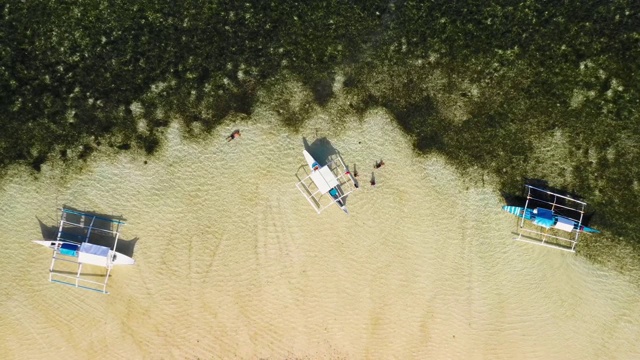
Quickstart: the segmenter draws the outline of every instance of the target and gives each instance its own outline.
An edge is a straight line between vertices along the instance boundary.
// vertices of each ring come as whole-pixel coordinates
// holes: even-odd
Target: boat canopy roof
[[[321,194],[325,194],[335,187],[339,185],[338,181],[336,177],[328,166],[324,166],[317,170],[313,171],[310,175],[311,178],[319,190]]]
[[[89,243],[82,243],[78,255],[78,262],[81,263],[107,267],[109,266],[109,259],[110,249],[107,247]]]
[[[541,188],[526,184],[526,202],[524,208],[524,216],[518,215],[523,219],[518,221],[517,236],[514,240],[523,241],[567,251],[574,252],[581,232],[586,203],[569,195],[561,194],[546,188]],[[531,223],[544,229],[526,226],[525,220],[531,220]],[[515,214],[514,210],[507,206],[505,210]]]

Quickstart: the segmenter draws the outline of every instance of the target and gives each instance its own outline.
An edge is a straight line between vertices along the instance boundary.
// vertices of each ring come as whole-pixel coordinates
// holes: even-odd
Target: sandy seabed
[[[166,147],[146,165],[133,155],[97,156],[84,173],[63,178],[55,166],[46,167],[37,179],[17,169],[0,190],[0,242],[0,351],[2,359],[183,359],[208,358],[331,359],[640,359],[640,290],[623,277],[569,253],[512,241],[516,219],[500,210],[503,201],[493,189],[463,179],[439,157],[416,157],[409,141],[384,113],[370,112],[361,123],[356,121],[336,129],[322,116],[310,120],[300,134],[292,134],[273,124],[229,124],[204,142],[183,141],[177,128],[170,129]],[[123,216],[127,223],[121,235],[127,240],[135,239],[135,266],[115,268],[109,281],[109,296],[47,282],[51,252],[29,242],[42,237],[39,221],[54,226],[61,206]],[[350,166],[356,164],[363,187],[348,198],[349,217],[333,206],[318,216],[296,188],[296,171],[304,164],[302,136],[310,142],[325,136]],[[374,162],[382,158],[386,165],[375,171],[377,187],[368,185]],[[228,143],[224,138],[236,127],[242,130],[242,138]]]

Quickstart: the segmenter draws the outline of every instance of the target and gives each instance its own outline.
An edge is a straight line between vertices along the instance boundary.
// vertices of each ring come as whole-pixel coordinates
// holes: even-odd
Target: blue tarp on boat
[[[535,218],[533,221],[536,225],[542,226],[546,228],[551,228],[555,223],[555,218],[553,212],[550,210],[542,208],[538,208],[534,210]]]
[[[64,255],[69,256],[77,257],[77,254],[78,246],[74,244],[66,243],[62,243],[60,248],[59,250],[60,254]]]

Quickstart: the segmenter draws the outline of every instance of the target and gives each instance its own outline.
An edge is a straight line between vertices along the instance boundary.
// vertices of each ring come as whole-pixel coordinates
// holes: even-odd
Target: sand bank
[[[441,158],[419,158],[412,153],[410,143],[384,114],[372,112],[362,121],[335,129],[322,116],[310,120],[300,134],[291,134],[272,124],[231,124],[203,142],[181,140],[178,129],[171,129],[167,146],[145,166],[141,159],[127,154],[97,157],[81,175],[62,178],[57,167],[47,166],[37,180],[18,171],[4,183],[0,196],[0,240],[4,247],[0,259],[0,352],[3,358],[153,358],[195,358],[550,359],[628,359],[640,356],[640,290],[618,275],[596,267],[572,254],[511,241],[514,218],[500,210],[501,198],[490,188],[464,182]],[[50,252],[29,242],[42,237],[38,220],[53,226],[60,206],[124,216],[127,222],[122,235],[127,240],[136,239],[135,266],[115,269],[110,280],[110,296],[47,283]],[[297,168],[305,163],[301,153],[303,135],[310,141],[325,135],[350,166],[357,164],[363,188],[348,199],[350,217],[333,207],[318,216],[295,187]],[[375,161],[383,158],[386,165],[376,171],[377,187],[367,184]],[[235,128],[242,128],[242,138],[227,143],[224,138]]]

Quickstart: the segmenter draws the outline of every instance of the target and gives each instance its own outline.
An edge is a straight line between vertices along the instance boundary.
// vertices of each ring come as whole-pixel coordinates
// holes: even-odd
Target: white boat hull
[[[121,253],[110,250],[109,255],[111,259],[111,265],[131,265],[135,264],[135,260],[132,258]],[[59,249],[61,245],[65,243],[70,244],[79,245],[70,242],[51,240],[33,240],[34,243],[41,245],[50,249],[55,250]]]
[[[303,150],[303,154],[308,164],[312,171],[318,170],[320,166],[319,167],[319,163],[306,151],[308,150]]]

